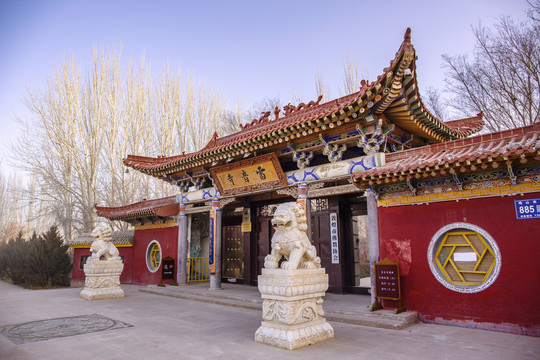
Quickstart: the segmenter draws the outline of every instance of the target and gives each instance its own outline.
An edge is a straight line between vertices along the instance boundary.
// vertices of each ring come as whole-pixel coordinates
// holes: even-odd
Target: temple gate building
[[[471,137],[483,128],[482,115],[443,123],[426,109],[419,95],[416,72],[416,55],[408,29],[395,57],[373,83],[363,82],[358,92],[321,104],[320,100],[277,108],[246,125],[237,133],[222,137],[216,134],[204,148],[194,153],[158,158],[130,155],[123,162],[127,166],[178,187],[178,196],[152,200],[116,207],[95,206],[99,216],[132,224],[134,229],[130,256],[125,258],[125,266],[135,284],[157,284],[160,280],[162,258],[175,258],[176,281],[181,284],[209,280],[211,289],[219,287],[222,281],[256,285],[265,257],[270,251],[272,213],[280,203],[294,201],[301,203],[308,216],[308,234],[329,276],[329,292],[368,293],[372,288],[373,262],[386,257],[399,263],[404,307],[417,312],[422,320],[536,335],[540,335],[540,311],[536,305],[540,298],[540,275],[534,254],[539,254],[540,224],[540,124],[508,131]],[[76,280],[83,252],[75,252],[73,276]],[[396,306],[390,300],[384,306]]]

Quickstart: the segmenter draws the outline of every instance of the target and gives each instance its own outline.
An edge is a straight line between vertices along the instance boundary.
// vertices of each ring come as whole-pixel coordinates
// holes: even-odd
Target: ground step
[[[212,294],[193,293],[189,292],[171,290],[167,288],[155,287],[148,287],[150,288],[140,289],[141,292],[144,292],[190,300],[229,306],[253,310],[262,310],[262,301],[254,301],[250,299],[240,299],[229,296],[220,296]]]
[[[361,309],[355,310],[332,307],[331,302],[325,301],[324,309],[326,319],[329,321],[397,330],[403,329],[417,322],[417,312],[404,312],[396,315],[393,310],[384,309],[372,312],[366,309]],[[190,300],[229,306],[246,309],[262,311],[262,299],[254,294],[238,294],[216,290],[208,291],[192,290],[185,286],[179,287],[165,287],[149,286],[139,290],[144,292]]]

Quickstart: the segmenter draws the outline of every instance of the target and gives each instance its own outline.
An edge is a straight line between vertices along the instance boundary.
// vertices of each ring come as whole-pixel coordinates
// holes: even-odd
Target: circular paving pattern
[[[64,337],[95,332],[120,328],[129,327],[132,325],[95,314],[90,315],[86,315],[35,321],[13,325],[4,326],[0,332],[12,341],[18,344],[51,339],[53,338]]]

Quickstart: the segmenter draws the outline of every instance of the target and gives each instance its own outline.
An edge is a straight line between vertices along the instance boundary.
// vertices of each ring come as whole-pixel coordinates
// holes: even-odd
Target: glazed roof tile
[[[488,158],[496,159],[502,157],[518,156],[524,154],[534,155],[540,151],[540,124],[482,135],[465,139],[452,141],[394,153],[386,154],[386,164],[374,169],[353,174],[353,178],[358,182],[372,178],[392,176],[397,174],[430,168],[447,164],[451,165],[456,163],[471,162]]]
[[[134,236],[134,231],[116,231],[111,233],[112,243],[116,245],[121,244],[133,244]],[[91,233],[84,233],[79,235],[74,239],[68,240],[66,241],[67,245],[72,246],[81,246],[91,245],[94,239]]]
[[[154,216],[162,216],[160,217],[170,216],[178,214],[178,205],[176,200],[176,196],[162,198],[149,200],[144,199],[143,201],[124,206],[112,207],[104,207],[96,206],[97,215],[103,217],[113,220],[124,220],[131,219]]]
[[[278,120],[263,122],[244,128],[242,131],[220,138],[215,134],[206,146],[200,150],[192,153],[169,157],[160,157],[156,158],[130,155],[124,160],[125,165],[138,169],[152,170],[161,168],[162,166],[181,162],[212,151],[217,151],[232,145],[286,128],[304,123],[308,121],[325,117],[341,109],[354,103],[367,88],[363,90],[326,103],[308,108],[291,114]]]

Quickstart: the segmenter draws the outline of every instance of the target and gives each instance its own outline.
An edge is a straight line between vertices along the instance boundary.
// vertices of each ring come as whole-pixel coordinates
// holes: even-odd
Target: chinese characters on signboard
[[[528,199],[526,200],[514,200],[515,209],[516,213],[516,219],[527,219],[540,218],[540,199]]]
[[[332,264],[338,264],[339,262],[339,249],[338,232],[338,228],[337,213],[333,212],[331,213],[330,214],[330,225],[331,247],[331,260]]]
[[[399,264],[386,258],[374,264],[375,276],[375,290],[376,302],[372,304],[371,311],[374,311],[383,308],[380,299],[394,300],[398,300],[398,305],[395,311],[396,314],[406,311],[406,310],[402,303],[400,287],[400,279]]]
[[[397,264],[387,264],[383,262],[378,262],[375,267],[376,293],[376,297],[384,299],[400,299],[399,278],[399,272]]]
[[[215,228],[216,210],[212,209],[211,211],[210,209],[209,228],[209,269],[210,273],[215,273],[215,271],[216,267],[214,262],[215,260],[214,254],[215,244]]]
[[[254,158],[240,161],[223,166],[217,167],[210,170],[212,176],[221,195],[229,195],[269,188],[280,185],[286,185],[287,181],[276,155],[272,153]]]
[[[398,298],[399,296],[398,285],[397,274],[393,266],[383,265],[379,265],[381,267],[377,273],[377,282],[378,280],[377,294],[379,297],[390,298]]]
[[[167,257],[163,259],[162,272],[162,280],[165,279],[174,279],[175,275],[175,270],[174,272],[175,264],[175,259],[171,257]]]

